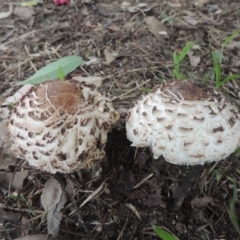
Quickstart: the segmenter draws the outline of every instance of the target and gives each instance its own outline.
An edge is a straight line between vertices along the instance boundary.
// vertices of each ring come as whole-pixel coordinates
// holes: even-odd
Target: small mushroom
[[[111,129],[111,125],[119,119],[119,114],[113,107],[112,102],[95,90],[93,86],[81,83],[74,80],[65,81],[57,80],[52,80],[30,88],[27,93],[22,96],[15,106],[8,121],[9,136],[11,144],[11,150],[14,156],[27,160],[29,164],[41,170],[53,173],[58,172],[69,173],[83,169],[87,171],[97,169],[105,154],[104,148],[107,140],[107,132]]]
[[[220,92],[209,86],[189,81],[170,81],[153,89],[148,95],[143,97],[142,100],[138,101],[133,108],[129,110],[126,126],[128,139],[132,142],[132,146],[139,147],[143,147],[150,146],[155,159],[162,155],[168,162],[175,164],[184,164],[188,165],[203,164],[207,161],[219,161],[229,156],[239,146],[240,140],[240,119],[237,107],[233,104]]]

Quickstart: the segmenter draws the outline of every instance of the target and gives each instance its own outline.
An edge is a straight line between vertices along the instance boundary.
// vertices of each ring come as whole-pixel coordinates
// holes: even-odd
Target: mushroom
[[[29,164],[41,170],[53,173],[60,172],[69,173],[83,169],[87,171],[97,169],[105,155],[104,149],[107,139],[107,133],[111,129],[111,125],[119,119],[119,114],[113,107],[112,102],[95,90],[93,86],[81,83],[74,80],[65,81],[59,80],[54,80],[45,82],[37,86],[32,86],[20,99],[15,106],[8,121],[9,136],[11,144],[11,151],[15,157],[27,160]]]
[[[189,81],[170,81],[153,89],[148,95],[143,97],[142,100],[138,101],[133,108],[129,110],[126,125],[127,135],[128,139],[132,142],[132,146],[139,147],[143,147],[150,146],[155,159],[162,156],[170,163],[190,165],[203,164],[207,161],[219,161],[229,156],[239,146],[240,140],[240,119],[237,107],[229,101],[229,99],[220,92],[209,86]]]

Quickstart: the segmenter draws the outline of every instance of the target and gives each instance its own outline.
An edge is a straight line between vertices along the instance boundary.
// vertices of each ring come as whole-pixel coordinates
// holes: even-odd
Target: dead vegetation
[[[65,5],[57,6],[49,0],[30,7],[4,4],[11,0],[1,3],[0,26],[0,89],[2,101],[17,90],[15,83],[26,79],[39,69],[56,59],[69,55],[80,55],[86,63],[67,77],[86,77],[91,76],[105,78],[99,90],[105,95],[112,99],[122,118],[108,136],[106,163],[101,178],[92,180],[85,172],[65,175],[61,174],[52,175],[29,167],[27,163],[12,158],[2,149],[0,159],[0,236],[4,239],[28,239],[23,236],[38,234],[39,239],[45,239],[48,232],[49,219],[55,218],[60,221],[60,226],[52,224],[51,229],[60,233],[58,239],[135,239],[158,239],[152,229],[153,224],[166,227],[180,239],[217,239],[236,240],[240,238],[229,217],[229,208],[233,195],[233,184],[235,180],[238,188],[240,176],[239,156],[236,154],[221,162],[192,167],[171,165],[162,159],[153,160],[149,149],[132,149],[126,137],[124,123],[127,110],[139,96],[163,81],[173,79],[173,52],[180,53],[186,42],[191,41],[195,44],[187,58],[181,64],[181,69],[184,74],[195,81],[202,81],[206,73],[211,72],[213,68],[211,49],[219,51],[224,40],[240,27],[240,5],[238,1],[181,0],[163,1],[146,1],[140,5],[139,1],[109,1],[72,0],[72,6]],[[238,36],[225,48],[222,68],[224,76],[239,73],[240,60],[240,36]],[[223,88],[235,102],[239,103],[240,84],[238,79],[225,84]],[[46,190],[46,184],[57,180],[55,198],[47,199],[53,192],[52,188]],[[44,192],[49,191],[44,199],[55,200],[44,204],[40,197]],[[56,211],[51,215],[46,213],[49,203]],[[240,216],[240,205],[236,201],[235,208],[236,215]],[[209,83],[214,85],[214,79],[211,75]]]

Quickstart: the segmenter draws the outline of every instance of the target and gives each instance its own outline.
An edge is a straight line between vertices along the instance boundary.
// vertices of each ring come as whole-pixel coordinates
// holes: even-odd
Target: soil
[[[15,84],[33,75],[35,71],[64,56],[73,55],[81,56],[88,64],[83,65],[67,76],[68,79],[77,76],[101,76],[105,78],[98,91],[112,99],[116,108],[121,114],[121,119],[109,134],[106,149],[106,157],[101,178],[90,180],[86,173],[59,174],[52,175],[33,168],[23,161],[16,159],[9,165],[5,164],[10,157],[2,149],[0,174],[14,173],[28,170],[20,189],[11,188],[13,178],[7,182],[0,178],[0,239],[14,239],[30,235],[48,233],[47,217],[41,204],[40,197],[47,179],[56,178],[64,187],[71,186],[71,190],[67,189],[67,201],[62,211],[63,215],[57,239],[76,239],[86,240],[91,239],[142,240],[159,239],[153,230],[152,225],[162,226],[181,240],[210,239],[238,240],[240,236],[230,217],[233,212],[237,218],[240,214],[240,204],[236,201],[232,213],[230,206],[233,202],[234,183],[240,188],[240,175],[239,156],[236,152],[223,161],[202,166],[180,166],[167,163],[161,156],[158,160],[153,159],[150,149],[135,149],[127,139],[124,123],[128,110],[139,97],[160,83],[174,78],[173,52],[180,53],[188,41],[194,41],[192,58],[187,56],[181,63],[181,71],[187,78],[201,82],[207,73],[211,73],[208,81],[209,85],[214,85],[212,50],[219,52],[226,38],[240,27],[240,4],[238,0],[221,1],[195,0],[147,1],[141,6],[137,0],[121,1],[109,1],[73,0],[71,5],[55,5],[54,1],[44,0],[35,5],[21,8],[18,3],[13,5],[13,12],[10,16],[0,19],[0,92],[3,100],[13,94],[19,87]],[[240,34],[224,48],[222,71],[223,77],[239,73],[240,59]],[[239,105],[240,81],[235,79],[223,85],[222,90]],[[0,2],[0,12],[8,12],[10,0]],[[81,204],[94,192],[96,193],[80,208]],[[151,16],[157,19],[159,25],[155,26],[153,20]],[[89,63],[93,58],[97,61]],[[196,64],[197,59],[201,60]]]

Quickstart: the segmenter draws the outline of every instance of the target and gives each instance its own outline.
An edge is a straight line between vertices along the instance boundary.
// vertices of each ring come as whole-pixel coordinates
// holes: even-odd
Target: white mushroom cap
[[[53,173],[58,172],[68,173],[82,169],[87,170],[97,168],[105,154],[104,149],[107,139],[107,134],[111,127],[111,125],[119,119],[119,114],[113,107],[111,101],[92,88],[92,85],[83,84],[73,80],[65,81],[56,80],[49,81],[37,86],[32,86],[28,92],[21,98],[14,108],[9,120],[8,126],[12,153],[17,157],[27,160],[29,164],[39,169]]]
[[[162,155],[166,161],[175,164],[184,164],[189,165],[202,164],[206,161],[219,161],[229,156],[239,146],[240,140],[240,119],[237,107],[228,100],[223,94],[208,86],[199,84],[189,81],[170,81],[157,87],[148,95],[142,98],[142,100],[138,101],[133,108],[129,110],[126,126],[128,139],[132,142],[132,146],[141,147],[150,146],[155,159]]]

